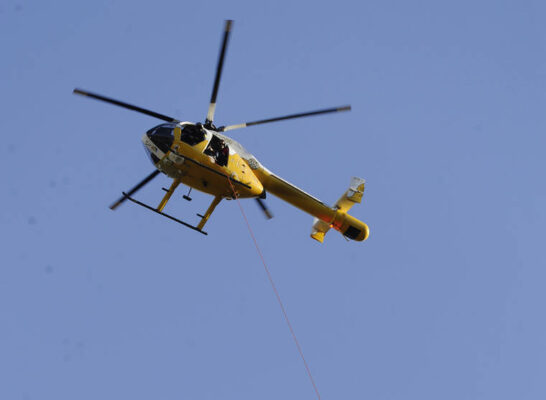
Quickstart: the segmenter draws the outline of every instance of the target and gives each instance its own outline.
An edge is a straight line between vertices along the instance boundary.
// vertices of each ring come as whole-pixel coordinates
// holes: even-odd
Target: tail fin
[[[317,218],[314,219],[311,235],[312,238],[322,243],[325,235],[331,227],[339,231],[347,238],[360,241],[365,240],[369,234],[369,230],[366,224],[346,213],[357,203],[361,203],[365,187],[365,180],[357,177],[353,177],[347,190],[335,204],[336,214],[334,221],[330,224]]]

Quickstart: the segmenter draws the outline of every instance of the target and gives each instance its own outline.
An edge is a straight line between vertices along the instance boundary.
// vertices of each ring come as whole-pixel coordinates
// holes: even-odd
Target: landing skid
[[[202,230],[197,227],[187,223],[167,214],[157,210],[157,209],[139,201],[131,197],[123,191],[123,197],[135,203],[136,204],[141,206],[170,219],[181,224],[202,234],[207,235],[208,235],[208,233]]]

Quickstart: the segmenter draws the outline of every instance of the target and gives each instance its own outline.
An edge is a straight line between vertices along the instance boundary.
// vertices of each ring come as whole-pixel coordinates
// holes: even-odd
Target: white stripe
[[[207,117],[206,117],[208,121],[213,121],[215,111],[216,103],[212,103],[209,105],[209,109],[208,112]]]
[[[247,126],[246,122],[241,124],[226,126],[224,129],[224,131],[227,131],[237,129],[243,128]]]

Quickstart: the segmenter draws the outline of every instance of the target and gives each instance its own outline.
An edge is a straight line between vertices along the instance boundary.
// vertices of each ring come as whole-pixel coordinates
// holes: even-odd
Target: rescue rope
[[[263,265],[269,281],[271,285],[281,309],[283,315],[304,365],[307,373],[318,399],[319,400],[321,399],[320,394],[302,350],[286,311],[269,269],[266,263],[263,255],[259,247],[255,236],[240,202],[238,195],[229,177],[227,178],[238,204],[239,208],[244,219],[257,251]]]

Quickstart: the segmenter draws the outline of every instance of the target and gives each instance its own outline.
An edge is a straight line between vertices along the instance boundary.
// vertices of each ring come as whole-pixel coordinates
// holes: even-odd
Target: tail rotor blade
[[[76,94],[92,98],[125,108],[145,114],[168,122],[179,122],[178,120],[168,116],[161,114],[139,107],[123,102],[110,98],[97,94],[76,88],[72,92]]]
[[[314,111],[295,114],[273,118],[266,119],[260,120],[222,127],[218,129],[221,132],[252,126],[262,124],[292,119],[305,117],[337,112],[350,111],[351,109],[351,105],[344,106],[331,108]]]
[[[267,219],[269,219],[273,218],[273,215],[267,207],[263,200],[259,198],[256,198],[256,200],[258,204],[264,213]]]
[[[127,192],[125,193],[128,195],[124,195],[121,197],[114,203],[110,206],[110,209],[114,210],[126,200],[127,200],[128,196],[130,196],[135,193],[148,183],[159,174],[160,174],[160,171],[156,169],[155,171],[154,171],[140,182]]]
[[[216,100],[220,82],[223,66],[225,55],[233,21],[231,20],[226,20],[224,28],[224,35],[221,50],[219,55],[215,79],[208,111],[205,124],[206,126],[210,126],[214,120],[214,116],[216,104]]]

